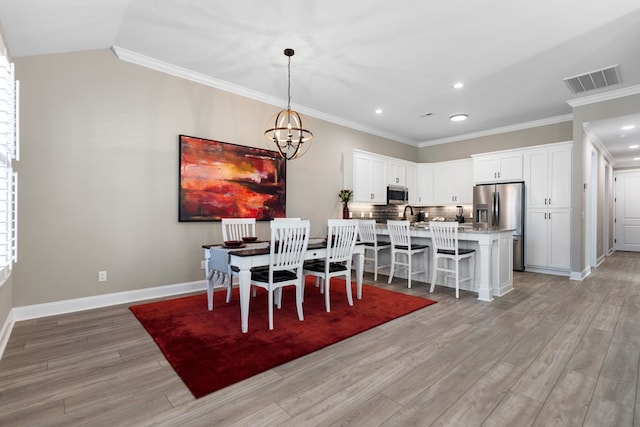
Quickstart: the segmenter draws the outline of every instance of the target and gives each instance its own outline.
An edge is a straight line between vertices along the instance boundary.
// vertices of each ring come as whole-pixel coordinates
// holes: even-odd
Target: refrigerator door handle
[[[496,191],[495,194],[495,206],[494,210],[495,214],[495,221],[493,225],[494,227],[498,227],[500,224],[500,193]]]
[[[491,218],[492,222],[490,226],[495,227],[497,223],[497,213],[498,215],[497,208],[497,192],[493,192],[492,197],[492,213]]]

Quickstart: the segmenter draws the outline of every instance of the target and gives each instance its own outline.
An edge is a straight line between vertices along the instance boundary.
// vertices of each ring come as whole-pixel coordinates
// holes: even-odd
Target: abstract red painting
[[[217,221],[223,218],[255,218],[259,220],[269,220],[275,217],[285,217],[286,197],[286,161],[273,151],[187,136],[179,135],[180,154],[179,191],[179,222],[200,221]]]

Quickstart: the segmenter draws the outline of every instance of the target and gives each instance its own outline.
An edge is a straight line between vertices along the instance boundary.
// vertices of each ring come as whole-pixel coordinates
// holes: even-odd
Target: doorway
[[[614,244],[616,250],[627,251],[635,251],[640,252],[640,199],[638,196],[638,188],[640,188],[640,170],[615,171],[615,220],[614,233],[615,237]]]

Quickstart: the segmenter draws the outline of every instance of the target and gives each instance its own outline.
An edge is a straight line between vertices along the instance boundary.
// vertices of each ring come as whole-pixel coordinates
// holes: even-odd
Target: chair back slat
[[[352,258],[356,240],[358,235],[358,220],[349,219],[345,220],[335,219],[330,219],[328,222],[328,230],[327,245],[328,253],[327,260],[330,262],[341,262],[350,260]]]
[[[429,223],[429,228],[431,232],[433,245],[435,250],[453,250],[457,256],[458,252],[458,228],[459,224],[456,222],[435,222],[433,221]]]
[[[393,246],[406,246],[411,249],[410,226],[410,222],[407,220],[387,220],[387,226],[388,230],[390,239]]]
[[[223,241],[230,241],[234,240],[238,241],[242,240],[242,237],[256,237],[255,228],[256,218],[222,218],[222,235]]]
[[[288,270],[297,269],[300,274],[308,244],[309,237],[310,223],[308,220],[303,221],[299,220],[285,221],[282,220],[278,221],[271,221],[270,266],[270,270]]]

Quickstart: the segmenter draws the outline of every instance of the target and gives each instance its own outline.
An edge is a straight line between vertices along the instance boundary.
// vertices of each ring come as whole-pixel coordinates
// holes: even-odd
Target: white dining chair
[[[229,241],[241,241],[243,237],[256,237],[256,218],[222,218],[221,222],[222,228],[222,238],[224,242]]]
[[[303,269],[304,258],[307,248],[309,238],[310,222],[299,220],[297,221],[270,221],[271,232],[270,251],[268,269],[256,270],[251,272],[251,284],[266,289],[268,293],[268,305],[269,327],[271,331],[274,327],[273,315],[274,297],[274,291],[277,291],[276,299],[278,309],[280,309],[282,297],[281,293],[283,286],[296,286],[296,305],[298,317],[300,321],[304,320],[302,303],[303,299],[304,278]]]
[[[407,268],[407,281],[408,288],[411,288],[412,275],[423,273],[428,277],[428,245],[412,243],[410,232],[410,222],[407,220],[387,220],[387,226],[391,242],[391,267],[388,282],[390,285],[397,267]],[[420,254],[425,258],[423,270],[414,270],[412,258],[415,254]],[[406,258],[406,262],[401,259],[402,257]]]
[[[455,286],[456,298],[459,298],[459,283],[468,280],[473,284],[475,268],[475,249],[460,249],[458,237],[458,222],[436,222],[432,221],[428,224],[432,235],[432,243],[434,247],[434,258],[430,292],[434,291],[439,271],[445,273],[444,282],[446,286],[446,278],[455,278]],[[469,276],[460,279],[460,260],[469,259]],[[444,265],[440,267],[440,260],[444,260]],[[450,261],[453,261],[454,267],[449,267]]]
[[[304,268],[304,274],[312,275],[316,277],[316,283],[320,285],[320,290],[325,294],[325,306],[326,312],[330,312],[330,281],[332,277],[345,276],[347,301],[349,305],[353,307],[353,302],[351,286],[351,271],[353,254],[358,233],[358,224],[357,220],[349,219],[329,219],[328,224],[327,245],[326,258],[305,263]]]
[[[391,245],[390,242],[384,242],[378,241],[377,235],[376,220],[358,220],[359,240],[364,244],[365,254],[364,259],[365,263],[368,261],[373,263],[374,281],[377,281],[378,271],[380,269],[390,267],[391,264],[379,265],[379,251],[390,249]],[[368,252],[370,256],[366,256]]]
[[[221,218],[222,238],[223,242],[232,241],[241,241],[243,237],[255,237],[256,233],[255,229],[256,223],[256,218]],[[226,299],[226,303],[230,303],[234,277],[237,277],[237,272],[229,266],[228,272],[229,280],[225,282],[227,290]],[[255,287],[254,289],[254,297],[255,295]]]

